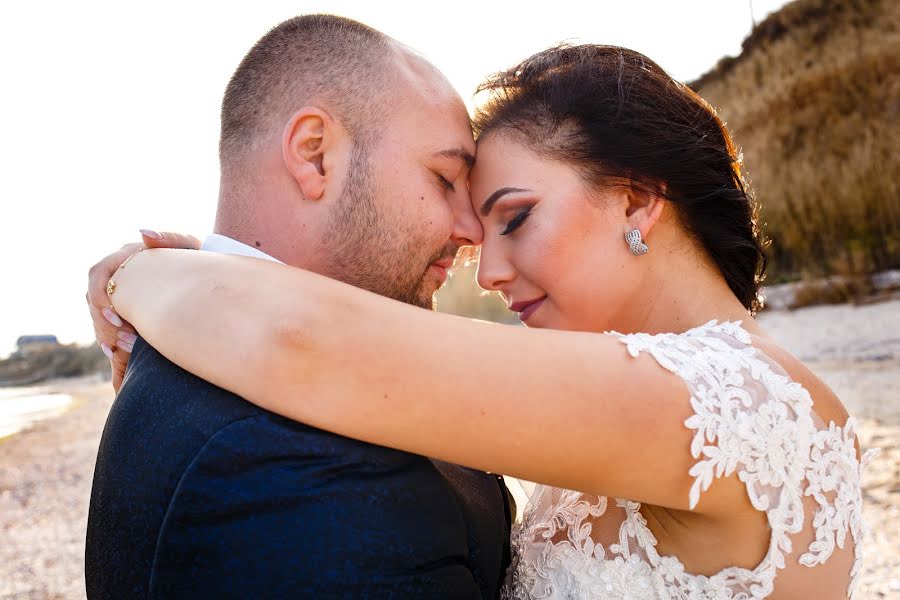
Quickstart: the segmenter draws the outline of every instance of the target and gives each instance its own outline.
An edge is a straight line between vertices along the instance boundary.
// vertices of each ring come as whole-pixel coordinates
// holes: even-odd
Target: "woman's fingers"
[[[121,327],[117,327],[101,314],[101,309],[93,305],[89,305],[89,310],[94,325],[95,337],[103,352],[110,361],[113,385],[117,392],[123,379],[137,335],[133,327],[126,321],[121,321]]]
[[[112,384],[116,393],[118,393],[123,382],[130,354],[120,349],[114,351],[110,360],[112,371]]]
[[[122,383],[133,346],[137,338],[137,331],[117,313],[107,294],[107,286],[109,281],[121,265],[131,256],[142,248],[172,248],[199,249],[201,244],[198,239],[190,235],[165,232],[161,233],[150,230],[141,230],[143,243],[127,244],[117,251],[107,256],[93,266],[89,271],[88,289],[86,298],[97,341],[104,353],[110,359],[113,386],[117,392]]]
[[[132,350],[137,337],[133,327],[126,321],[122,321],[122,326],[117,328],[100,316],[95,316],[96,308],[91,306],[92,317],[95,321],[95,334],[102,350],[110,362],[113,387],[117,393],[123,381]]]
[[[130,352],[137,337],[135,329],[128,322],[123,320],[107,308],[100,309],[90,304],[89,311],[93,324],[97,343],[104,343],[111,348],[120,348],[126,351]],[[115,323],[109,319],[109,316],[113,316],[117,319]]]
[[[104,318],[101,312],[101,309],[93,305],[88,297],[88,307],[92,322],[95,334],[95,338],[100,345],[104,343],[109,346],[114,343],[117,332],[117,328]]]
[[[116,347],[121,350],[129,354],[132,352],[134,344],[136,341],[138,336],[129,323],[126,322],[124,326],[117,333]]]
[[[134,328],[117,314],[107,295],[107,283],[118,268],[127,258],[143,247],[142,243],[126,244],[119,250],[109,255],[93,266],[89,271],[88,289],[86,298],[97,341],[104,353],[110,361],[114,388],[121,384],[134,341],[136,334]],[[129,334],[123,339],[122,334]]]
[[[145,246],[149,248],[169,248],[192,249],[198,249],[202,246],[200,242],[196,237],[190,235],[167,232],[157,232],[152,230],[140,229]]]

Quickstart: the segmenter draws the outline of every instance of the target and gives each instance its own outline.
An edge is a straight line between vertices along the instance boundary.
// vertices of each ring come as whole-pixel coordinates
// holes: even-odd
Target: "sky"
[[[124,243],[138,240],[139,228],[187,232],[202,238],[211,231],[218,191],[217,146],[221,97],[231,73],[256,40],[281,21],[303,13],[328,12],[357,19],[420,51],[442,70],[471,107],[472,92],[485,75],[510,66],[533,53],[564,40],[622,45],[643,52],[680,80],[688,81],[708,71],[724,55],[737,55],[753,24],[784,4],[785,0],[638,0],[397,2],[276,0],[200,2],[158,0],[154,2],[29,2],[4,3],[0,11],[0,352],[1,357],[12,351],[18,335],[52,333],[65,342],[91,342],[93,335],[84,300],[88,267]]]

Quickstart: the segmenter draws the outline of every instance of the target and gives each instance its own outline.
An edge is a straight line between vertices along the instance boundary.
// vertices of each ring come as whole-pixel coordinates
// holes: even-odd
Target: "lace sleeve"
[[[851,576],[851,592],[860,568],[862,532],[860,472],[875,453],[871,451],[859,460],[855,445],[855,419],[849,419],[845,425],[824,424],[814,412],[811,397],[801,385],[789,379],[780,366],[752,346],[749,334],[736,323],[711,323],[682,334],[616,334],[633,357],[646,351],[664,368],[680,376],[689,390],[693,414],[684,423],[693,433],[690,451],[696,461],[689,473],[693,478],[688,505],[693,509],[715,478],[736,474],[744,482],[753,507],[766,513],[771,529],[770,548],[762,566],[772,570],[785,568],[784,556],[792,551],[790,536],[804,528],[804,497],[811,496],[819,508],[812,517],[815,539],[799,558],[800,563],[811,567],[825,562],[837,547],[844,548],[848,532],[853,540],[856,558]]]

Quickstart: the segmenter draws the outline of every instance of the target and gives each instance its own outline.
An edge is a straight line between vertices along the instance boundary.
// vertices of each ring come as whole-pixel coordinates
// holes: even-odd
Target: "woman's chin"
[[[586,324],[581,326],[568,320],[557,314],[548,314],[535,314],[523,322],[520,318],[520,323],[528,328],[537,329],[548,329],[568,331],[593,331],[602,332],[607,329],[598,330]]]
[[[546,315],[541,315],[536,313],[525,319],[519,319],[519,322],[527,328],[553,328],[552,324]]]

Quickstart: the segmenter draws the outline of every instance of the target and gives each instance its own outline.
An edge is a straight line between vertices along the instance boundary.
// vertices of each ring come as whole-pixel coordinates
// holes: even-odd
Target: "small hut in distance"
[[[37,352],[41,352],[58,347],[60,345],[56,336],[52,335],[25,335],[18,338],[16,343],[17,349],[15,354],[22,357],[26,357]]]

